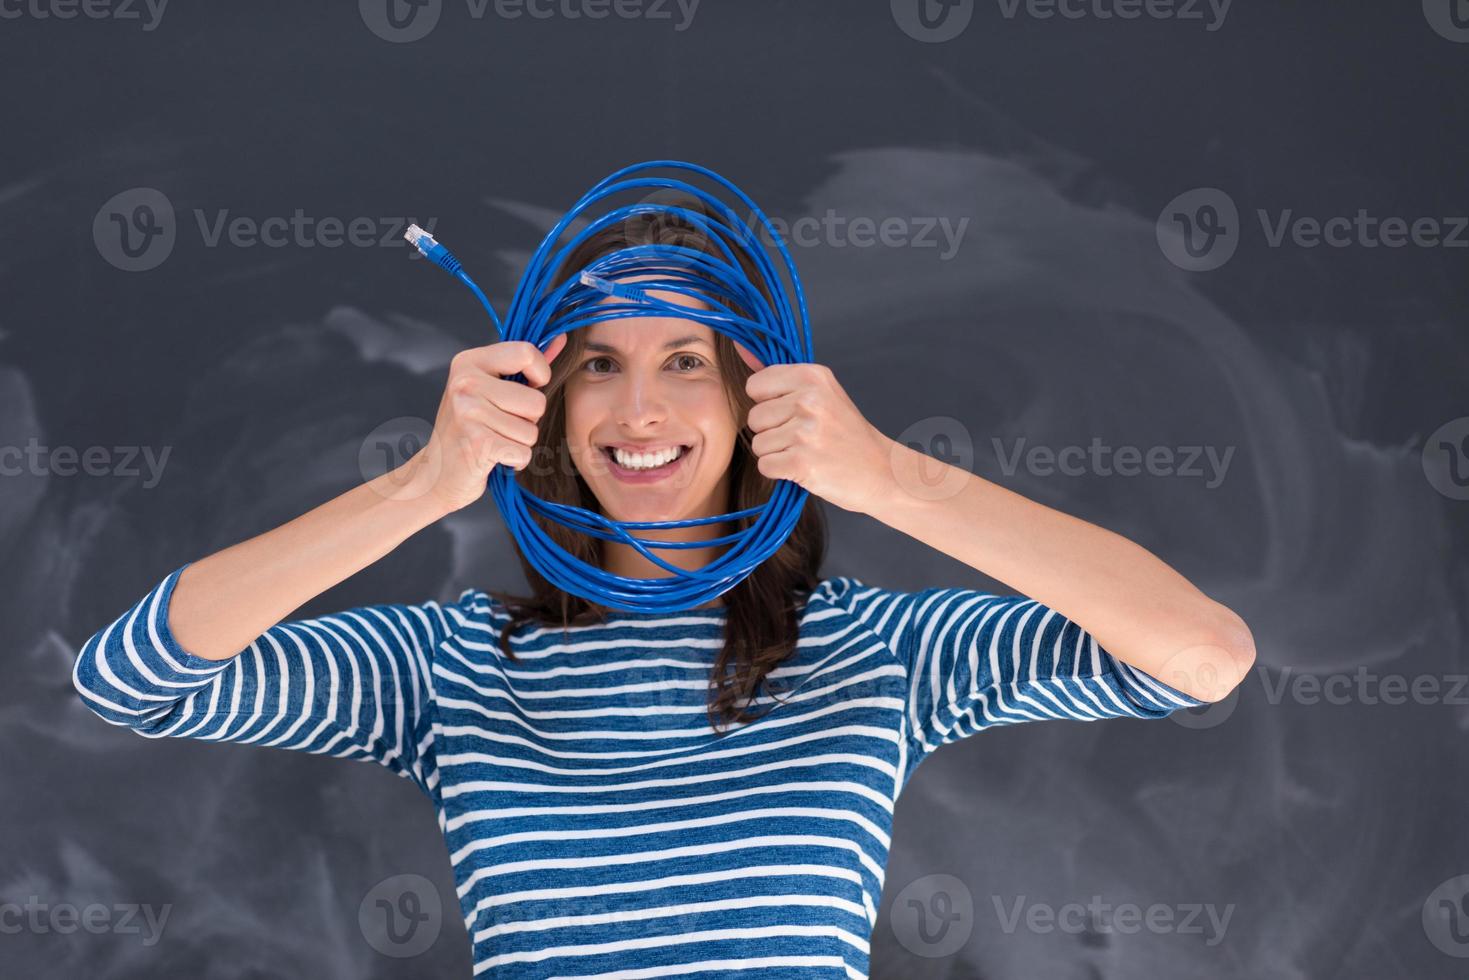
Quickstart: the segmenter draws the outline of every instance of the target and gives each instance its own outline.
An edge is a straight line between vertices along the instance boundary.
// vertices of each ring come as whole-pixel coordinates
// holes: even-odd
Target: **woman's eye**
[[[673,363],[676,368],[683,373],[687,373],[697,370],[705,365],[704,359],[698,355],[690,354],[682,354],[675,357]],[[583,363],[582,370],[592,374],[609,373],[612,362],[608,356],[598,356],[590,358]],[[605,362],[609,366],[609,370],[600,370],[595,366]]]

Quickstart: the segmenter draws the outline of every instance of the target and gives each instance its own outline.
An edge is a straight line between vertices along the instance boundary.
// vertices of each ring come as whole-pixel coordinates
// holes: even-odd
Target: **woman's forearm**
[[[448,513],[418,473],[418,455],[401,467],[360,485],[281,526],[193,562],[181,573],[172,596],[168,625],[183,649],[211,660],[227,659],[243,651],[256,639],[303,604],[391,552],[406,539]]]
[[[175,581],[168,621],[169,631],[184,650],[210,660],[225,660],[239,653],[300,606],[385,555],[422,528],[482,497],[492,467],[503,464],[518,470],[528,464],[538,437],[537,424],[545,408],[545,395],[537,390],[552,378],[550,362],[566,344],[564,336],[552,342],[545,354],[527,341],[506,341],[461,351],[453,357],[431,436],[423,448],[402,466],[357,487],[282,526],[189,564]],[[506,378],[522,373],[536,388]]]
[[[890,450],[892,486],[869,515],[937,549],[1059,612],[1089,632],[1108,653],[1187,694],[1210,702],[1225,697],[1245,675],[1254,661],[1254,645],[1248,627],[1236,613],[1209,597],[1155,555],[1125,537],[1040,504],[971,473],[953,467],[894,441]]]

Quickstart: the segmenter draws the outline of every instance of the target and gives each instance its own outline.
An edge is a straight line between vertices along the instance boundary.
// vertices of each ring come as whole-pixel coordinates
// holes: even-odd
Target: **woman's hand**
[[[544,355],[535,345],[525,341],[508,341],[462,351],[451,360],[449,375],[429,442],[405,464],[404,483],[433,496],[449,514],[482,498],[492,466],[502,463],[518,470],[529,464],[538,435],[538,423],[546,408],[546,395],[539,389],[551,380],[551,362],[566,345],[565,333],[554,339]],[[505,379],[518,372],[523,373],[529,385]]]
[[[765,368],[742,345],[738,345],[741,358],[756,371],[746,381],[746,392],[756,403],[748,413],[747,425],[755,435],[751,443],[761,473],[771,479],[787,479],[835,505],[856,513],[867,513],[893,487],[892,441],[867,421],[826,366],[818,364],[773,365]]]

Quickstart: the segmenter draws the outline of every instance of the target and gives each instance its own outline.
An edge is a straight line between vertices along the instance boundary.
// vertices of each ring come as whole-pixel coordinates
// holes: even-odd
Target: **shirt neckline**
[[[692,617],[713,617],[722,619],[727,617],[728,606],[722,605],[714,607],[701,609],[697,608],[657,611],[625,610],[608,607],[605,613],[607,621],[622,619],[651,620]]]

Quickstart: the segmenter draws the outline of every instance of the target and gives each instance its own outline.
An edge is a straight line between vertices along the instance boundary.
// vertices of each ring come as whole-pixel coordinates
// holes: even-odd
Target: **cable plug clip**
[[[410,224],[403,237],[423,255],[452,275],[457,276],[462,268],[462,264],[428,232],[416,224]]]

